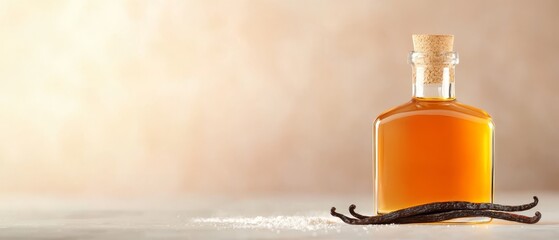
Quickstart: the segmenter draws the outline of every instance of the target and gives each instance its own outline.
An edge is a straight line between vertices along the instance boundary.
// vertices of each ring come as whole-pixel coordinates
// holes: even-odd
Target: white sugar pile
[[[202,218],[191,219],[194,223],[218,229],[261,229],[275,231],[285,230],[308,231],[340,231],[341,227],[341,223],[335,221],[330,217],[289,216],[271,216],[267,217],[260,216],[256,217],[224,217]]]

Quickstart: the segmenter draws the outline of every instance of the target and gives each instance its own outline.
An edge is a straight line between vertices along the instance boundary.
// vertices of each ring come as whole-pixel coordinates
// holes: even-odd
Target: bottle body
[[[450,201],[493,202],[493,182],[494,126],[490,116],[482,110],[462,104],[454,100],[425,100],[414,98],[410,102],[383,113],[374,121],[374,148],[375,201],[377,214],[383,214],[400,209],[431,202]]]
[[[374,143],[375,210],[377,214],[383,214],[397,210],[427,203],[449,201],[460,201],[493,203],[494,159],[494,125],[490,116],[483,110],[460,103],[455,99],[455,67],[459,61],[458,54],[452,50],[453,35],[413,35],[414,51],[409,54],[409,61],[412,66],[412,101],[392,109],[382,114],[375,120],[373,129]],[[488,222],[492,218],[462,218],[451,222]]]

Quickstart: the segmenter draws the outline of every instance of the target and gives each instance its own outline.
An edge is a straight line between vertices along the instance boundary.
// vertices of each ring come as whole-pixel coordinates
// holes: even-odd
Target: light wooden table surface
[[[517,224],[496,220],[488,224],[458,225],[436,224],[393,225],[377,226],[350,226],[329,215],[329,207],[336,206],[340,212],[347,213],[347,206],[353,202],[358,206],[358,210],[364,213],[370,212],[372,208],[372,196],[289,196],[246,198],[227,198],[187,197],[171,200],[139,199],[133,200],[79,199],[39,197],[0,197],[0,239],[354,239],[358,238],[381,239],[559,239],[559,193],[539,192],[496,193],[496,202],[506,204],[519,204],[531,202],[533,195],[538,195],[540,203],[535,209],[522,213],[531,216],[536,210],[541,212],[543,216],[539,223],[532,225]]]

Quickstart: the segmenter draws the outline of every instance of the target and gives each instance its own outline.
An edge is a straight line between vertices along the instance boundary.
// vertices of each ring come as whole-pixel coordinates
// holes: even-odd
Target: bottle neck
[[[455,99],[455,66],[458,62],[458,58],[457,54],[453,52],[449,53],[437,54],[437,55],[414,52],[410,53],[410,61],[412,68],[413,83],[412,88],[413,98],[418,100],[437,101],[449,101]]]

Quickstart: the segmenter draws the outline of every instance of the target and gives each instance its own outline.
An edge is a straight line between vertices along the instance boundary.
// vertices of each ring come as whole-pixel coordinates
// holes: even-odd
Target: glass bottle
[[[374,167],[375,189],[375,210],[377,214],[384,214],[395,210],[432,202],[447,201],[493,202],[494,144],[494,125],[490,116],[483,110],[457,102],[455,95],[455,66],[458,62],[458,54],[452,50],[453,35],[413,35],[414,51],[410,53],[409,60],[412,66],[413,86],[413,97],[409,102],[391,109],[381,114],[374,122]],[[490,218],[468,218],[457,222],[479,222],[490,221]]]

